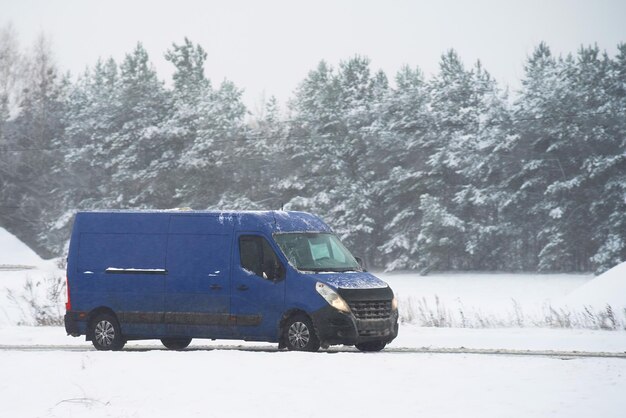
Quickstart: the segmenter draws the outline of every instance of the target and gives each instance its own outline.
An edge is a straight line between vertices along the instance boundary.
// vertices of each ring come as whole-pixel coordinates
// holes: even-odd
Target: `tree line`
[[[614,57],[594,46],[581,47],[575,54],[556,56],[541,42],[526,59],[520,90],[510,94],[478,62],[468,67],[453,49],[442,54],[438,72],[428,78],[417,68],[403,67],[390,83],[387,73],[373,70],[367,57],[354,56],[334,66],[323,61],[308,73],[296,89],[283,112],[275,98],[267,100],[263,111],[252,115],[242,101],[242,90],[230,81],[215,84],[205,76],[207,54],[201,46],[186,39],[169,47],[164,56],[175,67],[171,84],[159,78],[144,47],[140,43],[119,62],[112,59],[100,60],[75,78],[61,72],[52,59],[51,47],[42,36],[28,53],[22,50],[11,27],[0,30],[0,224],[46,257],[62,255],[68,239],[75,210],[111,208],[282,209],[311,211],[323,217],[354,253],[363,257],[370,267],[389,269],[519,271],[603,271],[626,259],[626,44],[620,44]]]

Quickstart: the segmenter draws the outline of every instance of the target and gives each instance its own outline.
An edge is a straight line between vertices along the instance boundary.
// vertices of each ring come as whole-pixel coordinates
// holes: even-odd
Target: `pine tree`
[[[11,111],[17,97],[17,85],[19,78],[19,67],[21,63],[21,56],[16,33],[12,26],[6,25],[0,28],[0,200],[6,208],[8,210],[0,211],[2,215],[9,212],[9,206],[14,206],[13,200],[17,198],[12,190],[14,188],[13,167],[13,156],[10,150],[13,146],[10,142],[13,135],[9,134]],[[5,225],[4,216],[0,216],[0,223]]]
[[[434,124],[424,139],[424,148],[427,153],[425,180],[426,191],[434,198],[421,201],[422,210],[441,211],[452,216],[456,211],[460,212],[460,219],[471,219],[473,209],[457,194],[467,186],[469,181],[464,171],[473,164],[479,144],[478,131],[480,127],[482,92],[476,79],[482,75],[466,69],[455,51],[451,50],[442,56],[440,64],[440,71],[430,83],[430,107]],[[428,257],[430,251],[442,252],[444,242],[448,247],[448,256],[444,258],[432,255],[437,261],[437,269],[459,269],[468,268],[471,245],[467,245],[466,228],[448,228],[443,225],[436,227],[437,220],[446,220],[446,216],[428,216],[424,214],[421,229],[454,234],[450,236],[439,236],[438,245],[434,247],[419,245],[417,251],[421,253],[422,260]],[[423,243],[430,243],[434,238],[430,237],[426,240],[417,240]],[[479,64],[476,71],[482,71]],[[432,268],[428,265],[422,267],[428,269]]]
[[[609,63],[608,57],[601,57],[598,47],[581,48],[575,58],[571,56],[557,60],[553,59],[547,47],[542,43],[528,61],[522,94],[516,105],[516,115],[519,140],[516,149],[518,154],[524,156],[519,174],[513,177],[509,185],[518,188],[512,191],[512,200],[521,202],[528,217],[518,219],[524,222],[528,252],[538,257],[535,266],[542,270],[573,271],[585,271],[590,270],[594,249],[598,244],[592,239],[580,240],[580,236],[593,237],[600,218],[593,215],[601,199],[602,177],[593,172],[597,163],[615,155],[617,149],[611,146],[614,134],[607,106],[610,101],[603,83],[607,78]]]
[[[50,220],[62,210],[60,196],[64,188],[63,156],[60,150],[65,147],[64,135],[65,121],[65,99],[67,80],[61,77],[53,61],[48,41],[42,34],[37,40],[32,52],[27,58],[27,65],[23,81],[24,89],[20,97],[18,114],[11,124],[8,141],[19,152],[11,152],[12,165],[9,170],[12,195],[7,197],[9,202],[15,206],[13,210],[3,211],[8,218],[2,221],[10,228],[23,224],[21,235],[25,242],[47,257],[60,249],[60,243],[54,241],[54,232],[50,230]]]
[[[73,173],[70,207],[85,209],[115,207],[119,203],[109,198],[113,192],[114,187],[111,181],[114,171],[110,163],[110,139],[121,130],[119,69],[113,58],[105,61],[99,60],[93,69],[87,70],[78,79],[71,88],[68,100],[66,139],[69,146],[65,156],[65,162],[68,166],[68,170]]]
[[[287,139],[287,133],[286,124],[283,122],[277,99],[272,95],[266,102],[262,116],[256,120],[254,126],[251,128],[240,152],[246,155],[245,176],[242,180],[242,189],[249,198],[258,203],[256,208],[280,208],[284,203],[282,192],[284,175],[288,174],[289,158],[285,158],[284,149]]]
[[[560,178],[564,178],[561,161],[552,151],[551,145],[563,137],[562,132],[554,124],[554,120],[562,116],[565,110],[554,96],[564,94],[567,90],[563,77],[564,62],[553,57],[548,47],[542,43],[535,50],[525,64],[525,76],[522,82],[522,90],[514,106],[514,130],[518,132],[510,153],[519,160],[519,170],[506,181],[505,187],[510,193],[510,197],[504,208],[508,217],[516,220],[515,224],[519,226],[519,251],[517,255],[522,261],[522,268],[527,270],[559,268],[558,263],[566,263],[566,258],[554,251],[564,248],[557,242],[562,238],[548,226],[551,209],[544,199],[544,194],[549,186]],[[551,214],[558,218],[558,210]]]
[[[420,206],[419,208],[422,213],[421,226],[420,232],[417,238],[418,254],[418,264],[422,273],[425,274],[432,270],[444,270],[455,264],[452,258],[456,257],[463,252],[463,242],[457,238],[465,233],[465,226],[463,221],[449,212],[441,203],[439,199],[428,194],[423,194],[420,199]]]
[[[421,212],[419,211],[420,197],[425,191],[425,171],[428,150],[424,148],[424,139],[432,123],[428,108],[429,97],[425,81],[420,70],[403,67],[396,76],[396,87],[382,102],[378,118],[374,126],[379,141],[375,145],[375,153],[380,160],[376,184],[376,195],[379,196],[382,208],[380,221],[383,230],[382,243],[379,248],[383,255],[382,262],[387,270],[418,268],[418,251],[417,238],[420,232]]]
[[[199,45],[194,45],[186,36],[182,45],[173,44],[171,49],[166,52],[165,58],[175,66],[176,70],[173,75],[174,89],[176,95],[178,99],[189,104],[197,103],[198,99],[210,91],[210,81],[206,78],[204,65],[206,61],[207,54],[203,48]]]
[[[377,140],[372,129],[380,99],[385,96],[388,86],[386,78],[380,73],[371,76],[368,58],[356,57],[341,63],[337,72],[322,61],[300,86],[291,105],[294,114],[290,128],[292,142],[288,136],[287,149],[293,156],[293,171],[303,173],[284,182],[292,196],[286,207],[319,213],[334,226],[336,232],[354,252],[365,258],[367,262],[373,261],[378,243],[374,226],[380,210],[375,194],[375,173],[372,146]]]
[[[330,209],[329,216],[337,233],[355,253],[364,259],[367,265],[374,265],[380,261],[377,257],[377,247],[381,244],[380,233],[376,221],[381,218],[383,209],[376,191],[378,156],[375,150],[379,139],[373,128],[381,102],[386,97],[389,86],[386,76],[381,71],[372,75],[370,71],[370,61],[366,58],[357,56],[340,63],[337,79],[339,88],[343,135],[336,135],[331,155],[336,156],[334,186],[330,193],[334,204]]]
[[[170,151],[170,142],[160,129],[160,125],[167,116],[170,105],[169,97],[149,60],[148,54],[140,42],[131,53],[127,54],[120,67],[119,88],[119,107],[117,111],[119,129],[108,138],[105,143],[109,153],[110,161],[106,166],[112,173],[111,183],[115,188],[110,190],[109,197],[123,207],[135,207],[152,206],[161,207],[169,205],[170,193],[158,180],[156,176],[163,155]]]
[[[506,104],[506,94],[501,93],[496,82],[478,61],[471,70],[472,89],[471,100],[472,116],[465,130],[465,137],[456,158],[460,162],[457,171],[462,177],[462,183],[455,193],[452,203],[453,213],[466,221],[464,240],[464,269],[482,270],[501,269],[508,263],[507,251],[510,240],[510,226],[502,215],[501,206],[508,197],[501,189],[501,182],[515,164],[508,154],[510,135],[509,110]]]
[[[196,204],[188,196],[193,193],[193,185],[197,180],[184,155],[198,139],[198,132],[205,117],[204,112],[201,107],[213,94],[211,83],[206,77],[204,67],[207,55],[203,48],[199,45],[195,45],[186,37],[182,45],[173,44],[171,49],[166,52],[165,58],[175,66],[175,71],[173,75],[174,87],[172,94],[173,99],[171,112],[161,125],[162,132],[170,144],[168,152],[164,154],[158,169],[159,180],[171,194],[173,198],[172,202],[174,206],[187,206]],[[187,188],[192,189],[188,193]],[[201,172],[198,177],[202,176]]]
[[[7,24],[0,28],[0,117],[1,115],[0,124],[8,120],[12,112],[14,112],[19,104],[19,92],[24,81],[23,76],[23,71],[25,63],[22,54],[19,49],[18,37],[14,28],[11,24]]]
[[[196,208],[205,208],[215,205],[228,189],[236,188],[241,181],[238,177],[233,178],[237,167],[245,163],[245,159],[236,154],[237,143],[245,140],[246,131],[243,121],[246,111],[241,99],[242,91],[231,82],[225,80],[218,88],[199,102],[197,110],[199,117],[197,123],[195,136],[190,144],[182,153],[178,163],[181,168],[186,180],[177,191],[177,195],[184,205]]]
[[[588,156],[583,164],[583,169],[587,174],[595,192],[595,200],[590,203],[590,216],[594,221],[592,237],[596,246],[595,253],[591,256],[592,265],[596,272],[600,273],[626,260],[626,152],[626,120],[625,116],[626,104],[626,43],[618,44],[618,55],[612,60],[608,60],[606,74],[601,81],[607,100],[598,107],[597,123],[592,131],[602,133],[597,142],[595,155]]]

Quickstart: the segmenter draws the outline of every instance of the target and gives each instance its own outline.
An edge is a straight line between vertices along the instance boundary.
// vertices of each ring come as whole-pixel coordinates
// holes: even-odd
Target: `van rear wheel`
[[[106,313],[98,315],[91,321],[89,330],[92,342],[92,343],[97,350],[104,351],[114,351],[121,350],[124,346],[126,342],[121,332],[121,329],[117,320],[113,315]]]
[[[189,346],[193,338],[162,338],[161,341],[163,345],[167,348],[171,350],[182,350]]]
[[[292,317],[285,323],[283,339],[286,347],[292,351],[305,351],[316,352],[320,347],[320,342],[311,321],[307,316],[301,315],[297,315]]]

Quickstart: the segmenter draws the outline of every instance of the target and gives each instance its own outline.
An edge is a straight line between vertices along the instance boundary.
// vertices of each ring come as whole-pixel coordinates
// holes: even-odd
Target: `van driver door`
[[[278,324],[284,309],[285,297],[285,268],[268,239],[262,235],[242,232],[237,235],[233,251],[233,266],[231,270],[231,320],[235,320],[234,333],[242,339],[257,340],[272,340],[278,337]]]

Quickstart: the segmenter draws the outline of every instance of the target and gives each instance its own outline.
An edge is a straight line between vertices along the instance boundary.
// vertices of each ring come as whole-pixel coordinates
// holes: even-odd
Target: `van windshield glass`
[[[327,233],[283,233],[273,235],[276,242],[291,264],[299,270],[314,271],[362,271],[361,267],[355,259],[339,240],[335,235]]]

